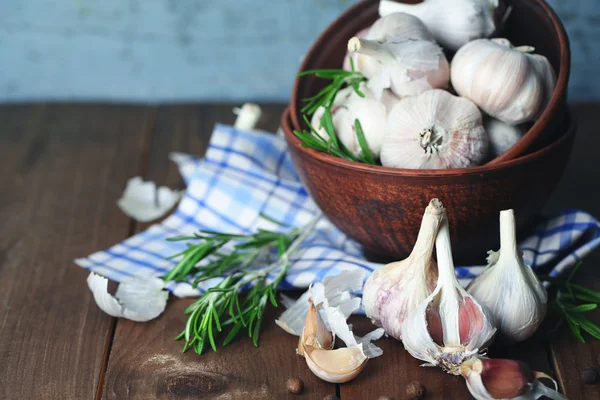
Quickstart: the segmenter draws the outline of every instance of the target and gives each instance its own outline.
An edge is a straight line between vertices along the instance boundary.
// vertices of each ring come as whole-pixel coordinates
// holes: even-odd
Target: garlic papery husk
[[[380,0],[379,15],[384,16],[399,12],[407,13],[418,17],[426,26],[437,42],[446,48],[455,51],[465,44],[475,39],[488,37],[492,35],[496,29],[497,10],[500,0],[426,0],[417,4],[404,4],[387,0]]]
[[[535,119],[539,116],[549,101],[555,86],[556,80],[554,71],[546,58],[540,55],[530,54],[534,49],[529,46],[514,47],[507,39],[482,39],[471,42],[464,46],[457,52],[452,61],[451,78],[453,87],[460,96],[470,99],[488,114],[510,125],[515,125]]]
[[[473,397],[477,400],[515,399],[524,400],[534,400],[544,396],[554,400],[566,400],[566,397],[541,383],[538,379],[550,379],[554,384],[556,390],[556,382],[546,374],[532,370],[525,364],[519,361],[500,359],[496,360],[492,359],[473,357],[463,363],[460,367],[460,372],[466,380],[468,388]]]
[[[387,126],[387,119],[388,111],[400,100],[390,92],[386,90],[382,91],[377,95],[363,84],[360,89],[365,96],[362,97],[356,93],[352,87],[341,90],[337,95],[332,107],[332,120],[336,135],[348,150],[357,157],[363,152],[356,135],[355,120],[359,120],[369,149],[375,158],[379,158],[383,140]],[[313,127],[322,138],[329,140],[328,134],[321,126],[321,119],[324,113],[325,109],[321,107],[314,112],[311,122]]]
[[[433,42],[426,40],[399,40],[391,39],[387,41],[370,40],[353,37],[348,41],[348,51],[361,54],[365,56],[364,62],[357,66],[357,70],[363,73],[369,80],[368,85],[376,92],[382,88],[390,88],[394,94],[401,97],[416,95],[433,88],[444,88],[448,86],[450,72],[448,62],[441,48]]]
[[[437,281],[437,266],[433,258],[433,249],[436,236],[444,214],[444,209],[441,202],[437,199],[433,199],[426,208],[416,242],[410,255],[404,260],[388,264],[375,270],[367,280],[363,288],[363,306],[367,316],[374,324],[383,328],[387,334],[399,340],[402,340],[402,324],[409,313],[432,293]]]
[[[300,336],[297,351],[298,355],[304,356],[304,350],[306,346],[311,346],[318,349],[324,349],[329,350],[333,348],[335,339],[335,335],[328,330],[319,313],[314,306],[312,299],[309,300],[310,307],[306,318],[304,327]]]
[[[467,99],[456,97],[443,90],[430,90],[420,95],[402,99],[391,110],[388,117],[388,129],[383,141],[381,153],[381,162],[383,166],[414,169],[431,169],[464,168],[480,164],[488,155],[488,138],[483,126],[481,114],[477,106]]]
[[[444,217],[436,239],[436,251],[439,277],[435,290],[419,305],[408,316],[402,326],[402,339],[405,349],[414,357],[433,365],[438,365],[447,372],[456,375],[460,374],[459,367],[462,362],[478,352],[484,351],[493,339],[496,331],[486,310],[469,294],[460,285],[455,274],[451,251],[448,219]]]
[[[360,373],[367,363],[368,358],[363,351],[362,344],[358,344],[357,346],[341,348],[333,350],[323,350],[308,346],[305,349],[305,358],[308,366],[316,376],[325,381],[332,383],[344,383],[353,379]]]
[[[547,306],[547,295],[545,289],[530,266],[525,263],[520,250],[517,245],[514,212],[511,208],[500,212],[500,251],[496,254],[492,253],[488,259],[489,264],[483,272],[468,285],[467,291],[489,310],[499,331],[510,341],[519,342],[531,337],[542,322],[546,314]]]
[[[489,137],[490,149],[490,156],[493,158],[497,157],[507,151],[521,139],[527,130],[525,126],[521,125],[509,125],[497,119],[488,116],[484,116],[483,121],[484,127]]]

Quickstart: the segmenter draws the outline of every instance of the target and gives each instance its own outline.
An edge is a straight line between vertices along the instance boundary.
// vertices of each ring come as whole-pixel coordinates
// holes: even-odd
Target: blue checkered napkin
[[[74,261],[79,265],[115,281],[131,276],[144,275],[164,275],[176,262],[165,258],[183,250],[186,245],[182,242],[167,242],[168,237],[191,234],[200,229],[204,229],[235,233],[252,233],[258,228],[282,229],[258,215],[263,213],[287,224],[302,227],[320,212],[303,187],[293,167],[284,139],[268,133],[240,131],[228,126],[216,125],[205,158],[178,153],[171,154],[171,158],[176,162],[187,185],[187,190],[176,211],[162,222],[108,249]],[[552,275],[562,273],[600,243],[600,224],[589,214],[576,210],[566,210],[543,221],[532,236],[521,242],[526,261],[536,268],[555,264]],[[326,219],[321,219],[316,229],[292,257],[292,265],[285,279],[281,284],[282,288],[304,288],[314,281],[322,281],[326,275],[336,274],[345,269],[364,268],[368,273],[380,265],[365,260],[359,246],[343,234]],[[206,282],[196,291],[188,283],[170,284],[169,289],[179,296],[193,296],[215,284],[215,280]],[[463,284],[481,272],[483,267],[457,267],[457,273]]]

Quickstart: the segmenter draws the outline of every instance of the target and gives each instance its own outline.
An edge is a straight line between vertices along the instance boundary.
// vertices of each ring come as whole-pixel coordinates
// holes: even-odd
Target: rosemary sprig
[[[582,266],[582,262],[579,262],[565,281],[547,276],[538,276],[543,280],[547,281],[557,286],[558,290],[554,302],[550,305],[550,309],[560,316],[557,325],[558,327],[566,322],[573,334],[580,342],[585,343],[585,340],[582,334],[582,330],[597,339],[600,339],[600,327],[587,318],[584,313],[594,310],[600,305],[600,293],[571,282]]]
[[[194,277],[194,286],[207,279],[222,277],[222,281],[204,293],[186,309],[185,313],[189,316],[184,329],[176,339],[185,339],[183,351],[193,348],[197,354],[201,355],[208,345],[217,352],[217,340],[220,333],[227,329],[228,333],[223,341],[223,346],[228,345],[245,328],[256,347],[259,342],[260,329],[267,302],[277,307],[276,294],[279,285],[290,266],[289,257],[312,231],[321,217],[320,213],[305,227],[292,229],[288,232],[277,232],[259,229],[255,234],[247,235],[230,234],[208,231],[202,231],[192,236],[171,238],[170,240],[201,241],[197,244],[188,244],[188,249],[172,257],[182,257],[178,264],[162,279],[180,281]],[[218,252],[229,242],[235,242],[232,252],[227,253]],[[269,262],[271,254],[276,248],[276,260]],[[261,262],[267,266],[256,267]],[[264,217],[274,222],[271,218]]]

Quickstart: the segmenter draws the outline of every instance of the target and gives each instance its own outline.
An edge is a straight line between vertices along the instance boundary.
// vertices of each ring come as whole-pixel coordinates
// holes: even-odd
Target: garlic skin
[[[556,75],[547,59],[542,55],[530,54],[534,49],[529,46],[513,47],[508,39],[482,39],[473,41],[460,48],[452,60],[451,79],[453,87],[460,96],[470,99],[489,115],[511,125],[515,125],[536,119],[543,111],[550,99],[556,83]]]
[[[361,58],[357,70],[363,73],[369,80],[368,86],[375,92],[381,89],[389,89],[400,98],[419,94],[433,88],[446,88],[449,82],[450,70],[448,62],[441,48],[433,42],[426,40],[401,40],[391,39],[384,41],[365,39],[354,37],[348,41],[348,51],[366,56]]]
[[[390,263],[375,270],[366,281],[363,290],[363,306],[367,316],[375,325],[383,327],[387,334],[399,340],[402,340],[402,324],[409,313],[426,298],[432,293],[437,281],[437,266],[433,258],[433,248],[436,236],[444,214],[444,209],[441,202],[437,199],[433,199],[426,208],[418,236],[412,252],[405,260]]]
[[[369,149],[375,158],[379,158],[383,139],[386,132],[388,111],[400,100],[388,90],[382,91],[378,96],[363,84],[360,89],[366,97],[359,96],[352,87],[342,89],[337,94],[332,107],[332,122],[337,136],[347,149],[356,156],[360,155],[362,151],[357,138],[355,128],[355,119],[359,120]],[[321,118],[325,110],[321,106],[313,115],[311,122],[313,127],[322,138],[329,140],[327,133],[321,126]]]
[[[431,365],[438,366],[450,374],[459,375],[462,362],[478,352],[484,351],[493,339],[496,331],[486,310],[469,294],[460,285],[455,274],[450,245],[450,236],[447,217],[444,217],[436,239],[436,250],[439,276],[436,288],[427,298],[412,311],[402,325],[402,339],[405,349],[414,357],[424,361]]]
[[[532,370],[522,362],[510,360],[498,360],[474,357],[463,363],[460,367],[460,373],[466,380],[467,386],[472,396],[477,400],[517,399],[522,400],[534,400],[544,396],[554,400],[566,400],[566,397],[542,384],[538,379],[550,379],[557,388],[556,382],[546,374]]]
[[[436,40],[445,48],[455,51],[465,44],[475,39],[489,37],[496,31],[495,15],[499,4],[499,0],[426,0],[417,4],[405,4],[387,0],[380,0],[379,15],[384,16],[399,12],[411,14],[421,19]]]
[[[430,90],[418,96],[404,98],[395,105],[389,113],[387,133],[384,137],[381,152],[381,162],[383,166],[399,168],[418,169],[431,169],[464,168],[480,164],[488,155],[489,140],[484,128],[480,111],[470,100],[454,96],[444,90]]]
[[[547,310],[547,292],[529,265],[525,264],[520,250],[517,245],[514,212],[511,208],[500,212],[500,249],[498,253],[491,252],[486,270],[467,286],[467,291],[488,309],[494,320],[495,325],[505,338],[512,342],[520,342],[531,337],[543,321]]]
[[[483,121],[484,127],[488,135],[490,144],[490,157],[495,158],[504,153],[517,143],[523,136],[526,132],[526,127],[522,125],[509,125],[497,119],[488,116],[484,116]]]
[[[308,366],[313,373],[322,380],[332,383],[345,383],[355,378],[360,373],[367,363],[368,359],[363,351],[362,344],[356,345],[358,346],[341,348],[333,350],[323,350],[308,346],[305,348],[305,358]]]

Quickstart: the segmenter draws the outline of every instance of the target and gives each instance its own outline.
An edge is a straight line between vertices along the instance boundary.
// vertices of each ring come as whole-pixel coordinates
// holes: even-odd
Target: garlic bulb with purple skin
[[[427,40],[399,40],[391,39],[384,41],[365,39],[354,37],[348,41],[348,52],[357,53],[365,56],[357,67],[369,80],[369,87],[376,92],[380,90],[389,88],[395,94],[400,97],[416,95],[433,88],[447,88],[449,80],[450,71],[448,62],[441,48],[436,44]]]
[[[370,275],[363,288],[363,306],[367,315],[375,325],[382,327],[388,335],[401,341],[402,337],[401,326],[408,314],[432,292],[437,282],[437,266],[433,258],[433,249],[436,236],[444,214],[444,209],[441,202],[437,199],[433,199],[426,208],[416,242],[410,255],[404,260],[388,264],[377,269]]]
[[[547,295],[545,289],[530,266],[524,262],[522,253],[517,244],[514,211],[512,209],[500,211],[500,249],[498,253],[490,251],[487,268],[467,286],[467,291],[488,309],[494,320],[495,325],[505,338],[512,342],[517,342],[525,340],[532,336],[543,321],[547,308]]]
[[[556,75],[548,60],[543,56],[531,53],[535,50],[529,46],[514,47],[508,39],[482,39],[473,41],[464,46],[457,52],[452,61],[451,78],[453,87],[460,96],[470,99],[489,115],[510,125],[514,125],[533,120],[539,117],[551,98],[556,82]]]
[[[436,239],[436,251],[439,277],[436,287],[433,292],[410,313],[402,325],[402,341],[405,348],[413,357],[422,360],[431,365],[438,366],[450,374],[459,375],[461,364],[470,357],[485,350],[492,341],[496,332],[490,315],[474,298],[463,289],[456,278],[451,250],[449,229],[447,217],[444,217]]]
[[[379,13],[382,16],[400,12],[410,14],[420,18],[432,34],[436,41],[446,48],[455,51],[465,44],[472,40],[491,36],[496,30],[497,23],[501,18],[498,12],[500,0],[425,0],[417,4],[405,4],[388,0],[380,0]]]
[[[381,152],[381,162],[383,166],[413,169],[433,169],[464,168],[480,164],[488,155],[488,138],[482,124],[482,117],[478,108],[470,100],[454,96],[444,90],[430,90],[420,95],[402,99],[389,111],[387,132],[383,140]]]
[[[460,366],[460,373],[466,380],[469,391],[476,400],[500,400],[505,399],[528,400],[534,400],[544,396],[553,400],[566,400],[566,397],[556,391],[542,384],[538,379],[550,379],[556,387],[556,382],[546,374],[532,370],[524,363],[517,361],[502,359],[493,359],[472,357]]]
[[[355,119],[359,120],[369,149],[375,158],[379,158],[382,144],[387,128],[387,119],[389,110],[400,100],[387,89],[379,93],[379,98],[363,84],[360,89],[366,97],[359,96],[352,87],[343,89],[337,94],[332,107],[332,119],[336,135],[348,150],[353,154],[357,156],[363,152],[356,136]],[[311,125],[322,138],[329,140],[328,134],[321,126],[321,119],[325,110],[321,106],[314,114],[311,121]]]

